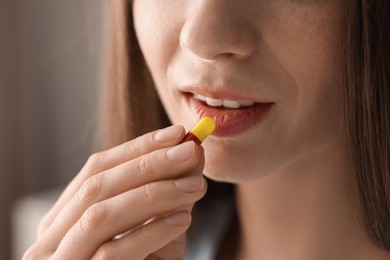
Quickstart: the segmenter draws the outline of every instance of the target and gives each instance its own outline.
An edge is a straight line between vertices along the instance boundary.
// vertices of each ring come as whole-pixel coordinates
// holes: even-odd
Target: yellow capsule
[[[192,140],[193,141],[198,144],[201,144],[214,130],[216,125],[214,119],[210,117],[203,117],[193,129],[186,134],[182,141],[183,142]]]

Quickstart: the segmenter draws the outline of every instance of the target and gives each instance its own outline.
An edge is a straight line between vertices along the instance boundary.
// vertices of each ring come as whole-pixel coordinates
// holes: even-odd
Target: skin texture
[[[134,23],[140,45],[165,108],[173,123],[182,124],[189,130],[197,119],[194,111],[189,107],[181,90],[190,85],[195,93],[200,85],[212,92],[223,91],[244,94],[249,97],[262,98],[276,102],[267,118],[248,131],[228,138],[211,137],[204,142],[206,160],[204,174],[213,179],[237,184],[237,197],[242,239],[237,249],[239,259],[386,259],[385,253],[376,248],[369,240],[359,220],[359,215],[354,205],[355,194],[350,189],[352,171],[347,159],[348,147],[343,141],[342,107],[343,79],[342,54],[340,41],[343,18],[342,1],[331,0],[305,1],[284,0],[268,1],[250,0],[244,1],[202,0],[189,1],[173,0],[167,1],[133,0]]]
[[[194,202],[198,200],[205,194],[207,187],[206,183],[201,175],[204,162],[203,149],[191,141],[177,145],[183,138],[185,133],[182,126],[173,126],[165,129],[150,133],[106,151],[92,155],[80,172],[65,190],[56,203],[41,222],[38,231],[38,240],[25,254],[22,259],[179,259],[183,256],[185,245],[184,233],[191,223],[190,212]]]
[[[342,103],[341,55],[339,40],[342,17],[341,1],[256,0],[234,1],[212,0],[133,0],[134,23],[139,42],[161,98],[173,123],[183,124],[187,130],[194,125],[196,118],[179,90],[184,86],[202,86],[211,91],[221,90],[243,93],[247,96],[272,100],[275,104],[267,118],[260,124],[241,134],[227,138],[210,137],[204,144],[205,150],[192,142],[180,143],[185,133],[183,126],[178,125],[150,133],[106,151],[92,155],[85,165],[41,222],[36,243],[25,253],[24,259],[182,259],[185,248],[184,232],[190,227],[192,206],[206,194],[207,186],[202,173],[213,179],[237,183],[237,206],[241,224],[240,241],[235,249],[237,260],[268,259],[310,260],[315,259],[385,259],[389,257],[372,245],[360,224],[354,204],[354,195],[349,188],[351,174],[347,159],[348,147],[341,141],[342,125],[341,111]]]
[[[182,124],[188,129],[192,127],[195,121],[193,113],[188,107],[180,90],[184,86],[206,86],[210,90],[222,90],[243,93],[247,96],[270,99],[276,103],[270,116],[264,121],[244,134],[230,138],[211,138],[204,144],[207,159],[206,175],[215,179],[242,183],[254,180],[278,170],[289,163],[298,160],[330,142],[338,141],[341,124],[342,92],[341,66],[338,35],[340,26],[340,1],[248,1],[242,2],[217,0],[209,1],[143,1],[135,0],[133,4],[136,30],[140,44],[165,107],[173,123]],[[224,158],[224,162],[219,164],[220,158]]]

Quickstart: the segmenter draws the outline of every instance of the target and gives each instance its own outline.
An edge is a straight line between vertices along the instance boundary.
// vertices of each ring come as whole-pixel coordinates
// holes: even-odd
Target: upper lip
[[[269,99],[265,98],[254,97],[253,95],[238,93],[238,91],[226,90],[221,88],[219,89],[213,89],[208,87],[200,86],[188,86],[180,89],[181,92],[188,93],[197,94],[215,99],[227,100],[242,101],[250,101],[256,103],[270,103],[274,102],[270,100]]]

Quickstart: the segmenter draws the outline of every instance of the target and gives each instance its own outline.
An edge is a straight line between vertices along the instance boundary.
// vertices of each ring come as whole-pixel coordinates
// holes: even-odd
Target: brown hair
[[[390,43],[389,39],[390,35],[390,6],[387,0],[348,0],[346,6],[347,12],[345,26],[345,86],[344,109],[347,142],[352,146],[352,161],[355,168],[355,184],[359,199],[359,203],[366,229],[374,242],[381,248],[390,251],[390,123],[390,95],[388,87],[390,72]],[[137,42],[132,22],[131,1],[123,0],[110,0],[108,5],[109,17],[107,54],[106,67],[107,74],[106,84],[102,101],[102,130],[103,144],[106,148],[126,141],[151,130],[164,126],[168,121],[154,88],[153,83]]]
[[[107,34],[107,59],[105,62],[105,82],[101,99],[101,126],[99,135],[104,138],[100,141],[104,148],[114,146],[140,135],[168,124],[168,120],[154,87],[151,77],[144,60],[137,41],[132,23],[133,18],[130,9],[130,1],[124,0],[111,0],[105,3],[108,15],[106,28]]]
[[[389,88],[390,78],[390,21],[389,17],[390,11],[390,5],[388,0],[382,0],[368,1],[362,0],[360,1],[349,1],[347,8],[346,39],[345,51],[346,63],[346,84],[344,99],[344,111],[347,137],[352,147],[352,160],[355,170],[355,185],[359,196],[360,206],[367,232],[379,247],[390,251],[390,92]]]

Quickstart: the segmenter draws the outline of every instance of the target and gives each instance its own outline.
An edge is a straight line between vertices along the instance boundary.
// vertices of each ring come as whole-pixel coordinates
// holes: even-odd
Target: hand
[[[194,203],[203,197],[206,191],[206,182],[202,175],[204,164],[204,150],[193,142],[178,144],[185,134],[182,126],[172,126],[165,129],[153,132],[106,151],[92,155],[80,172],[69,185],[56,203],[43,219],[38,229],[38,241],[24,254],[24,259],[135,259],[183,259],[185,241],[184,234],[190,225],[191,219],[190,212]]]

